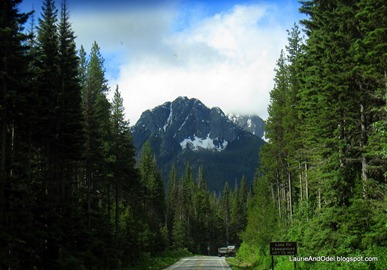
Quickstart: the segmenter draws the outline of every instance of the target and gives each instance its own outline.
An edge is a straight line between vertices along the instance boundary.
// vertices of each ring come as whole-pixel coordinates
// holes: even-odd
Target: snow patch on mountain
[[[252,126],[252,121],[250,117],[247,121],[247,125],[250,129]],[[252,133],[255,134],[255,133],[256,132]]]
[[[200,138],[195,135],[190,138],[187,138],[180,142],[180,146],[182,147],[182,150],[188,148],[194,151],[197,151],[201,149],[211,150],[220,152],[221,151],[225,149],[228,143],[226,140],[221,141],[217,138],[213,139],[211,139],[209,133],[206,138]]]
[[[264,135],[264,130],[265,122],[257,115],[248,115],[232,114],[228,114],[227,116],[230,121],[231,121],[243,129],[253,134],[254,135],[262,138]]]
[[[166,121],[165,125],[163,126],[163,130],[166,131],[167,127],[171,125],[173,120],[173,113],[172,102],[170,105],[169,111],[169,115],[167,120]]]

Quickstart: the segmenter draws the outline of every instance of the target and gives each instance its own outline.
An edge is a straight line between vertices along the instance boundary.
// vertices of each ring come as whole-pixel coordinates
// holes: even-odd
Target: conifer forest
[[[149,143],[145,144],[140,153],[136,153],[119,86],[110,90],[105,74],[104,61],[97,40],[87,50],[75,42],[76,34],[72,29],[70,11],[65,0],[57,8],[55,0],[43,0],[39,16],[34,12],[21,13],[18,7],[22,0],[1,0],[0,15],[0,269],[124,269],[137,263],[147,256],[157,255],[166,250],[186,249],[194,254],[217,255],[218,247],[230,244],[238,246],[237,259],[252,269],[269,269],[272,263],[268,245],[274,241],[293,241],[298,243],[298,256],[316,256],[374,257],[379,260],[371,262],[299,262],[296,269],[386,269],[387,258],[387,6],[384,0],[300,0],[300,12],[307,16],[288,30],[288,44],[279,54],[275,69],[274,86],[270,94],[269,116],[266,122],[266,143],[260,150],[260,165],[250,187],[246,178],[238,179],[239,185],[225,184],[223,191],[215,192],[208,191],[205,169],[194,173],[188,163],[183,174],[171,167],[168,181],[163,181]],[[276,269],[293,269],[288,257],[276,257]]]

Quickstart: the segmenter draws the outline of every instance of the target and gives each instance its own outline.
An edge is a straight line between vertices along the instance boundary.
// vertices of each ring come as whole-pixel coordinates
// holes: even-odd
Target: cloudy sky
[[[288,30],[303,17],[298,12],[299,5],[297,0],[274,0],[270,1],[252,0],[174,0],[167,1],[155,0],[98,1],[94,0],[67,0],[73,29],[77,37],[77,46],[83,45],[88,53],[94,40],[98,43],[105,61],[106,75],[112,90],[118,85],[123,97],[127,117],[133,125],[144,110],[150,109],[167,101],[171,101],[180,96],[199,99],[209,107],[219,106],[225,113],[257,114],[266,120],[269,101],[269,93],[273,86],[274,68],[281,50],[286,46]],[[41,12],[42,1],[34,0],[24,0],[20,7],[23,12],[34,7],[38,16]]]

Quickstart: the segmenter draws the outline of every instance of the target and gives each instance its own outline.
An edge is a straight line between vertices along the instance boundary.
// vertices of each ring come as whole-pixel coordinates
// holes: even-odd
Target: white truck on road
[[[234,245],[230,245],[226,247],[222,247],[218,248],[218,256],[220,257],[224,256],[226,257],[231,256],[235,256],[236,254],[236,247]]]

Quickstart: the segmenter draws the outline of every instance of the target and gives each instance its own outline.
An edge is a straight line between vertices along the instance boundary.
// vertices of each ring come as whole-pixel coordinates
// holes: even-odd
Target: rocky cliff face
[[[166,182],[171,165],[175,164],[178,169],[182,170],[188,161],[194,172],[200,165],[204,167],[207,177],[209,188],[217,190],[222,188],[225,181],[229,181],[233,183],[244,175],[251,179],[258,165],[258,155],[259,147],[264,143],[261,139],[238,126],[225,115],[220,108],[208,108],[200,100],[180,97],[172,102],[167,102],[151,110],[145,111],[132,129],[135,147],[139,153],[145,141],[150,141],[152,149],[156,156],[159,166]]]
[[[164,140],[165,146],[178,148],[180,144],[181,150],[188,148],[194,151],[204,149],[216,151],[220,151],[224,150],[229,142],[233,141],[237,138],[237,134],[241,130],[230,121],[219,108],[215,108],[209,109],[200,101],[196,99],[189,99],[185,97],[180,97],[172,102],[167,102],[162,105],[150,110],[144,112],[135,126],[133,131],[135,140],[135,145],[139,146],[152,136],[161,136]]]
[[[261,138],[263,138],[264,135],[265,121],[257,115],[247,115],[231,114],[226,116],[234,123],[243,129]]]

